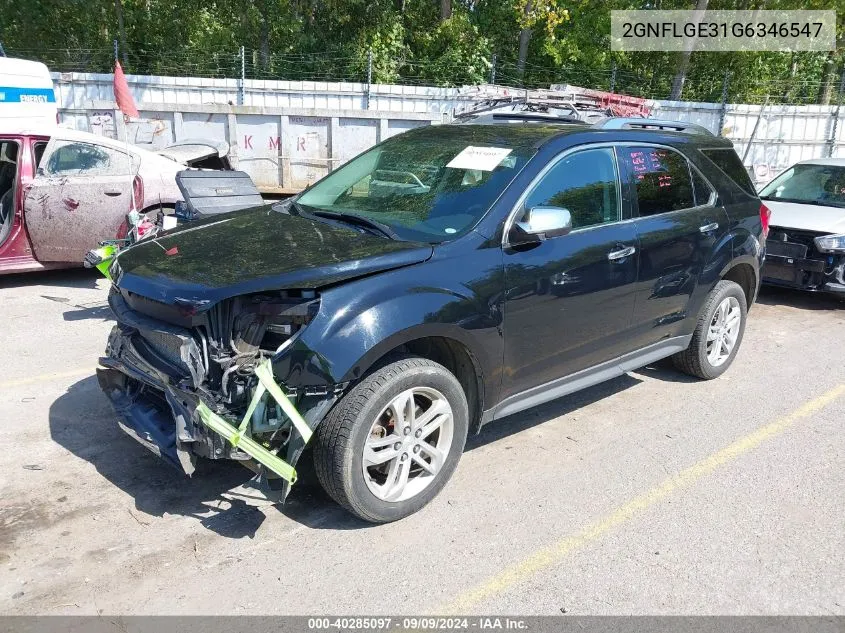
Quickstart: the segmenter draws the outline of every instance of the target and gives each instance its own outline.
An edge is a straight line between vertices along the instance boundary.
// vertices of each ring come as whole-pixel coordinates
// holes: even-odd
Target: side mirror
[[[527,211],[523,220],[518,222],[514,225],[517,234],[512,242],[539,241],[544,239],[566,235],[572,230],[572,220],[570,211],[564,207],[546,206],[536,206]]]

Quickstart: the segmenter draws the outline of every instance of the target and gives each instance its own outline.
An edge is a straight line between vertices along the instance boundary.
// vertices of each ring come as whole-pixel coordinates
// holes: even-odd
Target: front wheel
[[[337,404],[317,429],[314,456],[315,469],[321,485],[333,499],[360,518],[375,523],[394,521],[416,512],[437,495],[453,473],[464,447],[468,426],[468,408],[465,395],[458,380],[443,366],[424,358],[406,357],[385,365],[368,375]]]
[[[747,308],[745,295],[741,287],[733,281],[723,280],[718,282],[707,298],[699,316],[689,347],[685,350],[674,355],[672,359],[676,368],[685,373],[704,379],[713,379],[724,373],[734,360],[743,338],[747,315]]]

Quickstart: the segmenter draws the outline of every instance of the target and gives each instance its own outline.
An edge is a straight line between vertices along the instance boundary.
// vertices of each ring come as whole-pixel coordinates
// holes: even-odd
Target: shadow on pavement
[[[41,294],[41,298],[50,301],[64,305],[76,309],[63,311],[63,320],[70,322],[91,319],[95,319],[105,321],[113,320],[113,314],[107,301],[99,301],[88,304],[84,304],[73,303],[69,297],[54,295]]]
[[[136,510],[158,517],[174,514],[198,518],[204,526],[222,536],[230,538],[253,537],[266,516],[259,508],[248,505],[243,499],[222,497],[223,493],[247,482],[253,474],[239,465],[228,462],[208,462],[200,460],[194,477],[189,478],[161,460],[121,431],[117,425],[110,405],[101,392],[95,377],[89,377],[74,384],[50,406],[49,425],[52,439],[75,455],[91,463],[101,476],[134,498]]]
[[[521,412],[499,419],[484,426],[479,435],[471,435],[467,440],[465,451],[470,451],[562,416],[566,415],[595,402],[624,391],[642,382],[642,380],[628,374],[617,378]]]
[[[114,318],[112,311],[108,304],[87,307],[75,306],[79,309],[65,311],[63,314],[63,319],[69,322],[93,319],[103,321],[112,321]]]
[[[810,310],[840,310],[845,309],[845,298],[841,298],[828,294],[803,291],[775,286],[763,285],[757,299],[757,303],[772,306],[786,306],[799,309]]]
[[[104,277],[96,270],[79,267],[75,268],[34,272],[9,274],[0,276],[0,289],[39,286],[46,286],[81,289],[85,288],[94,289],[99,279]]]
[[[51,438],[70,452],[92,464],[100,475],[132,497],[137,510],[156,517],[172,514],[195,517],[208,529],[227,538],[254,537],[266,516],[261,509],[247,503],[244,498],[263,499],[253,484],[251,472],[232,462],[199,460],[194,478],[187,478],[120,431],[110,406],[101,393],[95,377],[89,377],[73,385],[51,405],[49,416]],[[468,438],[466,450],[470,451],[574,411],[602,399],[623,392],[643,381],[635,376],[625,375],[597,386],[494,422],[484,427],[480,434]],[[351,530],[370,527],[369,523],[359,520],[334,503],[318,484],[310,454],[306,452],[298,464],[299,480],[284,505],[275,505],[286,517],[312,529]],[[225,494],[238,486],[247,493]]]
[[[684,373],[675,368],[670,358],[666,358],[634,371],[631,373],[650,377],[664,382],[685,383],[696,383],[701,382],[701,379]]]

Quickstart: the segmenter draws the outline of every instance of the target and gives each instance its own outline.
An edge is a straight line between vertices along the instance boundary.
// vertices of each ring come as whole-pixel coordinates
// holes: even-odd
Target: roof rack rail
[[[595,123],[593,127],[609,130],[634,129],[649,129],[668,130],[692,134],[699,134],[712,136],[712,132],[703,126],[693,123],[688,122],[641,118],[612,117]]]

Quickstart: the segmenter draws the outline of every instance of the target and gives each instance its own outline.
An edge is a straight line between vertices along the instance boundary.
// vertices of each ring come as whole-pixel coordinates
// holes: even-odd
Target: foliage
[[[609,43],[611,9],[691,9],[696,0],[453,0],[450,18],[441,14],[441,0],[210,0],[201,4],[184,0],[0,0],[0,41],[10,55],[39,59],[58,71],[110,72],[113,64],[113,41],[117,40],[129,73],[237,77],[243,64],[247,77],[262,78],[366,81],[368,54],[372,55],[372,80],[378,82],[460,85],[487,82],[494,70],[497,83],[530,87],[569,83],[657,98],[666,98],[679,65],[678,53],[611,53]],[[726,73],[730,73],[729,98],[736,101],[818,103],[830,96],[845,62],[845,0],[710,0],[709,9],[803,9],[838,8],[840,50],[832,53],[693,53],[687,73],[682,98],[719,101]],[[518,59],[521,34],[524,45],[524,59]],[[243,62],[239,55],[241,45],[247,50]]]

